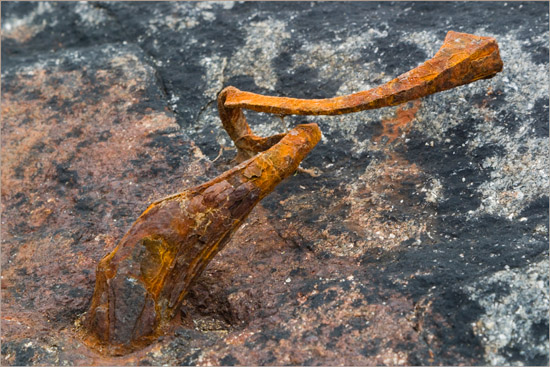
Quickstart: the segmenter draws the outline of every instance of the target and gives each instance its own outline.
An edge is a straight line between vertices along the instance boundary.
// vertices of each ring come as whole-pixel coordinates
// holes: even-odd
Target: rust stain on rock
[[[417,167],[396,154],[392,154],[385,160],[371,162],[363,174],[351,186],[351,191],[346,200],[350,205],[349,217],[342,223],[348,228],[361,236],[365,241],[356,243],[355,248],[344,251],[340,255],[363,255],[368,248],[382,247],[385,251],[400,247],[405,241],[417,239],[428,230],[433,221],[434,207],[428,203],[411,195],[411,192],[419,191],[426,183],[428,176]]]
[[[415,117],[421,104],[421,100],[416,100],[412,102],[412,106],[407,105],[399,106],[395,112],[396,116],[392,118],[382,120],[381,122],[383,130],[379,135],[374,137],[373,141],[380,143],[384,137],[387,138],[387,144],[391,143],[405,134],[411,129],[411,123]]]
[[[421,104],[418,99],[407,105],[397,107],[395,116],[381,121],[383,131],[378,135],[374,136],[372,140],[377,144],[376,148],[383,153],[383,158],[373,160],[367,167],[364,173],[354,182],[350,184],[352,190],[346,200],[350,205],[349,217],[344,221],[344,225],[351,230],[359,234],[365,241],[356,244],[353,248],[342,251],[331,249],[333,253],[341,255],[362,255],[367,249],[379,247],[389,250],[399,247],[405,241],[420,238],[421,234],[426,233],[433,221],[429,213],[434,214],[434,209],[430,203],[416,198],[410,193],[421,191],[429,182],[429,176],[420,169],[417,165],[406,160],[402,154],[396,151],[393,146],[397,144],[404,148],[404,140],[411,129],[416,114]]]
[[[410,353],[395,347],[400,344],[419,343],[418,335],[407,317],[413,308],[412,302],[404,296],[393,295],[387,302],[376,301],[365,302],[363,294],[365,285],[349,277],[344,283],[336,278],[316,282],[310,290],[298,294],[300,298],[299,307],[292,311],[282,309],[276,314],[259,322],[253,319],[247,326],[246,331],[235,331],[202,356],[200,365],[223,365],[223,358],[228,355],[239,356],[238,363],[244,365],[254,364],[254,361],[277,361],[281,364],[308,364],[308,361],[322,359],[326,365],[349,364],[346,353],[351,350],[362,351],[354,356],[354,363],[359,365],[406,364]],[[401,313],[405,316],[396,320],[394,313]],[[247,345],[260,346],[249,350]],[[280,323],[281,318],[287,319],[284,325]],[[345,291],[339,284],[346,284]],[[298,343],[300,348],[295,348]]]
[[[127,227],[147,204],[162,193],[180,190],[184,184],[197,184],[197,175],[204,175],[210,166],[193,143],[180,134],[174,116],[165,110],[162,101],[158,100],[155,107],[141,107],[141,101],[156,94],[154,72],[132,48],[122,47],[110,54],[99,52],[75,70],[66,69],[63,65],[72,56],[62,53],[53,55],[46,70],[41,63],[27,65],[3,75],[1,108],[2,114],[1,188],[2,204],[2,341],[48,338],[50,334],[62,337],[66,360],[76,361],[80,354],[77,339],[67,328],[86,308],[92,295],[95,267],[101,256],[112,249]]]

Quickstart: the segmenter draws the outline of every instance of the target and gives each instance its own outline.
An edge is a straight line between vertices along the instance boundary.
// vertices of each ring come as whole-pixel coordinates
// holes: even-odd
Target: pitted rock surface
[[[416,2],[290,3],[259,2],[139,3],[120,2],[56,3],[3,2],[2,7],[2,289],[2,365],[68,364],[337,365],[440,365],[445,364],[548,365],[548,163],[549,48],[547,2],[429,3]],[[175,333],[138,352],[114,359],[87,349],[79,340],[78,317],[87,309],[92,295],[97,262],[114,247],[135,219],[152,201],[205,181],[231,167],[232,150],[219,150],[232,145],[217,115],[215,96],[226,86],[263,94],[304,98],[324,98],[366,90],[411,69],[434,55],[449,30],[497,38],[505,70],[493,77],[400,106],[339,116],[285,117],[287,127],[306,121],[317,122],[325,136],[301,166],[322,172],[318,178],[300,172],[286,180],[258,206],[222,252],[216,256],[186,298]],[[246,115],[256,134],[265,136],[285,131],[279,117],[251,112]]]

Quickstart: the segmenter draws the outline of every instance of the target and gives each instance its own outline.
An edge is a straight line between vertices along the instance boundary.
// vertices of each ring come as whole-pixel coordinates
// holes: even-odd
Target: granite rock
[[[437,3],[410,2],[297,3],[256,2],[143,3],[115,2],[2,2],[2,365],[58,364],[347,365],[391,364],[396,365],[548,365],[548,103],[548,4],[539,2]],[[319,178],[300,173],[286,180],[252,212],[251,216],[195,284],[181,310],[181,325],[150,347],[123,357],[109,358],[88,350],[79,340],[78,319],[91,300],[97,261],[109,252],[149,202],[210,179],[231,166],[232,150],[225,150],[215,162],[221,147],[232,147],[217,115],[215,96],[227,85],[258,93],[307,98],[321,98],[357,92],[385,82],[434,56],[448,29],[497,38],[505,69],[494,77],[400,106],[333,117],[285,117],[286,126],[316,121],[325,136],[301,166],[321,172]],[[248,112],[250,125],[259,136],[279,133],[285,129],[279,117]]]

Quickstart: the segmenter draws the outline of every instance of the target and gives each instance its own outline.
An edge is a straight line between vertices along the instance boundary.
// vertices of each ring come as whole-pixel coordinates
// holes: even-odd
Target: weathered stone
[[[548,257],[548,3],[540,2],[377,3],[177,2],[156,3],[102,2],[2,2],[2,108],[6,109],[10,90],[17,103],[35,99],[44,83],[12,84],[18,69],[59,56],[50,52],[63,49],[73,57],[57,66],[82,74],[82,65],[91,65],[112,42],[119,51],[136,55],[138,65],[151,65],[150,80],[137,83],[136,90],[77,121],[83,137],[60,137],[41,150],[37,144],[34,159],[44,165],[68,149],[96,149],[86,162],[104,181],[81,173],[72,164],[55,166],[41,177],[16,166],[27,156],[13,154],[11,124],[2,114],[2,365],[54,364],[158,365],[307,363],[311,365],[404,363],[409,365],[548,364],[547,313],[540,312],[548,298],[548,285],[539,273]],[[80,343],[71,324],[90,306],[96,262],[113,248],[147,204],[165,195],[202,183],[231,167],[232,154],[225,151],[212,167],[187,140],[186,135],[212,160],[231,141],[221,126],[215,101],[217,93],[229,85],[254,93],[321,99],[371,89],[433,57],[449,29],[496,38],[505,67],[496,77],[431,96],[406,105],[337,116],[285,117],[287,127],[306,121],[319,123],[323,138],[301,166],[323,172],[318,178],[299,173],[278,187],[256,207],[225,249],[215,257],[182,303],[181,324],[173,334],[139,352],[116,358],[104,358]],[[115,130],[105,142],[98,141],[105,125],[91,125],[97,113],[119,104],[123,123],[127,129],[150,115],[184,130],[156,135],[133,147],[140,155],[128,162],[121,142],[103,160],[104,144],[121,138]],[[262,137],[284,132],[280,119],[247,111],[254,132]],[[136,77],[115,71],[133,63],[125,56],[106,84],[123,88]],[[491,298],[504,301],[499,314],[512,319],[513,326],[496,322],[490,331]],[[43,101],[38,109],[29,105],[27,123],[51,112]],[[490,339],[512,329],[524,339]],[[525,320],[511,315],[515,306],[529,311]],[[76,99],[98,92],[77,86]],[[30,137],[41,128],[34,126],[14,135]],[[58,83],[53,89],[70,93],[70,82]],[[83,101],[93,107],[102,97],[98,94]],[[81,193],[72,186],[94,179]],[[69,132],[78,124],[68,110]],[[93,145],[84,140],[84,132],[95,136]],[[140,85],[152,87],[152,93],[138,91]],[[18,191],[6,196],[7,183]],[[510,296],[496,282],[509,285]],[[47,199],[70,193],[54,203]],[[129,168],[125,177],[116,167]],[[150,106],[153,115],[142,114]]]
[[[66,51],[4,70],[2,89],[2,203],[3,207],[2,242],[2,321],[3,337],[9,336],[12,342],[44,330],[70,329],[76,317],[86,309],[90,299],[96,264],[106,251],[111,250],[134,218],[152,199],[183,188],[183,182],[196,183],[200,175],[205,173],[210,164],[180,130],[172,113],[166,110],[162,91],[158,86],[153,69],[139,49],[133,46],[108,45],[101,47]],[[116,302],[131,303],[133,308],[146,301],[144,292],[135,287],[135,292],[119,298]],[[94,321],[99,325],[109,318],[108,309],[101,309]],[[133,333],[123,321],[116,329],[117,335]],[[26,279],[23,284],[19,279],[22,275]]]

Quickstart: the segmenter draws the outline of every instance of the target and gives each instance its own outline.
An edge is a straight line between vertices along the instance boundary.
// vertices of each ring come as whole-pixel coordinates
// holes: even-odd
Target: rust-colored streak
[[[403,106],[398,107],[396,111],[396,116],[393,118],[381,121],[383,129],[382,134],[375,136],[373,140],[376,142],[380,142],[383,137],[388,137],[388,143],[391,143],[397,139],[410,128],[410,123],[413,121],[421,103],[420,100],[416,100],[411,107],[407,108]]]
[[[97,268],[95,289],[90,308],[84,319],[84,323],[93,336],[88,341],[91,345],[103,348],[109,354],[123,354],[146,344],[160,334],[163,328],[176,312],[191,283],[202,271],[216,253],[220,251],[257,203],[268,194],[285,178],[294,172],[302,160],[322,137],[317,124],[304,124],[293,129],[268,150],[240,164],[209,182],[153,203],[136,221],[115,249],[101,260]]]
[[[416,68],[403,74],[383,85],[370,90],[349,95],[325,99],[302,99],[267,96],[241,91],[236,88],[227,89],[224,106],[231,109],[244,108],[262,112],[287,115],[291,114],[302,115],[337,115],[396,105],[478,80],[492,77],[502,70],[503,64],[500,58],[498,46],[494,38],[484,37],[450,31],[447,35],[443,45],[433,58]]]

